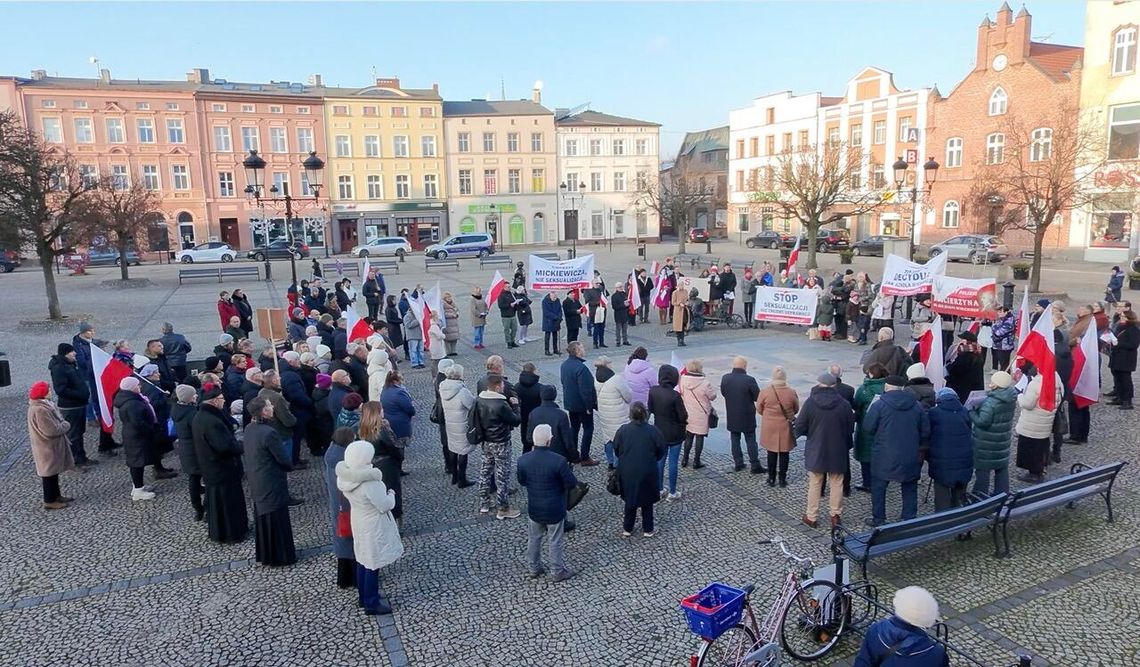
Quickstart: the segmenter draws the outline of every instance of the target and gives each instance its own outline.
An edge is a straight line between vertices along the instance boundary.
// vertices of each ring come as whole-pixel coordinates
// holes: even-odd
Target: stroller
[[[740,314],[729,314],[729,308],[732,303],[731,300],[722,299],[718,301],[714,309],[707,316],[702,314],[703,325],[716,325],[722,323],[726,324],[729,329],[736,329],[745,325],[744,319]]]

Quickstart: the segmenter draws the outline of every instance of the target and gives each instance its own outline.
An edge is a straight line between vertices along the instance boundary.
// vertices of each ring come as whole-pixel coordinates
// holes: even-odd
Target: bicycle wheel
[[[743,624],[738,624],[724,632],[721,636],[714,640],[704,642],[698,654],[697,667],[738,667],[743,659],[756,643],[756,637],[752,630]]]
[[[800,589],[784,609],[781,623],[780,640],[785,651],[793,658],[804,661],[812,661],[823,657],[835,646],[846,627],[849,602],[838,585],[832,582],[823,580],[809,580],[801,584]]]

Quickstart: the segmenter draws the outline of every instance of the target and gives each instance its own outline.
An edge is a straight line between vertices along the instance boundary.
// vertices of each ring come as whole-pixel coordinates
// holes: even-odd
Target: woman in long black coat
[[[397,305],[396,295],[390,293],[386,298],[386,304],[384,312],[384,318],[388,326],[387,328],[390,345],[394,348],[398,348],[403,347],[405,343],[403,333],[403,318]],[[405,347],[405,357],[407,357],[407,348]]]
[[[208,522],[210,540],[225,543],[239,542],[245,539],[248,531],[248,517],[242,483],[242,444],[238,442],[232,427],[233,420],[223,412],[224,396],[221,387],[214,385],[203,390],[201,403],[192,423],[195,452],[202,475],[206,493],[206,518]]]
[[[255,512],[255,554],[258,563],[275,566],[290,565],[297,561],[288,507],[289,499],[287,473],[293,469],[291,455],[287,454],[279,436],[271,423],[273,419],[273,404],[265,397],[257,397],[250,404],[251,423],[245,428],[243,439],[245,469]]]
[[[155,427],[153,431],[153,444],[152,448],[153,462],[153,475],[155,479],[163,479],[175,477],[178,473],[165,467],[162,462],[162,457],[173,450],[174,438],[168,434],[168,422],[171,417],[171,404],[169,394],[158,385],[158,376],[154,375],[149,380],[144,377],[141,381],[142,394],[148,399],[155,416]]]
[[[202,479],[194,449],[192,425],[193,418],[197,413],[197,393],[192,386],[181,384],[175,388],[176,403],[171,409],[171,418],[174,423],[177,435],[176,446],[182,470],[188,477],[188,486],[191,504],[195,512],[195,521],[202,521],[204,514]]]
[[[577,340],[582,323],[582,317],[581,312],[582,304],[579,298],[577,290],[571,290],[563,301],[562,304],[565,325],[567,330],[567,344]]]
[[[1120,409],[1132,409],[1134,391],[1132,377],[1137,365],[1137,351],[1140,346],[1140,330],[1138,326],[1136,313],[1129,310],[1123,312],[1115,334],[1117,340],[1111,349],[1109,357],[1109,367],[1114,383],[1115,397],[1107,404],[1119,405]]]
[[[659,500],[658,473],[658,462],[664,458],[667,451],[664,438],[658,428],[647,423],[648,415],[646,407],[640,402],[635,402],[630,409],[630,422],[621,426],[614,435],[614,448],[618,458],[617,471],[621,484],[621,494],[625,504],[623,524],[623,537],[629,537],[632,533],[638,509],[641,509],[643,535],[648,538],[654,536],[653,504]]]
[[[120,383],[119,390],[114,394],[113,403],[117,420],[121,426],[121,440],[123,447],[124,462],[129,468],[133,486],[132,500],[150,500],[154,498],[154,493],[144,488],[144,472],[145,466],[154,464],[156,458],[153,452],[156,425],[155,414],[149,403],[142,397],[140,382],[137,377],[131,376],[123,379]]]
[[[985,389],[985,360],[981,349],[978,345],[976,336],[972,332],[964,331],[958,335],[962,340],[955,358],[947,367],[946,386],[954,390],[962,403],[966,402],[970,393],[974,391],[981,391]]]

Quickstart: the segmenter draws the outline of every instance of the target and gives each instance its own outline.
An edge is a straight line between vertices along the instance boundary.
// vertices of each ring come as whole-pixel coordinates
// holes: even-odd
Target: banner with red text
[[[941,253],[929,259],[925,264],[909,261],[899,255],[888,254],[885,261],[880,292],[885,295],[896,296],[912,296],[932,291],[932,277],[945,274],[948,257],[947,253]]]
[[[529,276],[528,287],[533,290],[568,290],[576,288],[588,288],[593,285],[594,271],[594,258],[593,254],[573,259],[557,261],[547,260],[532,254],[528,259]]]
[[[757,287],[755,295],[755,320],[759,321],[792,324],[811,325],[815,319],[818,297],[816,290],[808,289],[766,287]]]
[[[980,319],[997,319],[996,308],[998,304],[995,279],[966,279],[944,276],[934,276],[932,284],[931,310],[942,315],[950,315]]]

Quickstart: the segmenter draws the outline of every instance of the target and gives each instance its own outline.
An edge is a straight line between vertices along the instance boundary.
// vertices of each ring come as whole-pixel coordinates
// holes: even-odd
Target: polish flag
[[[679,357],[675,350],[671,352],[670,365],[671,365],[678,370],[680,376],[684,376],[688,374],[685,367],[686,362]],[[675,389],[679,394],[681,391],[679,382],[678,385]]]
[[[344,312],[347,322],[347,341],[352,342],[361,339],[367,340],[373,334],[373,330],[369,323],[359,316],[353,304],[350,304]]]
[[[410,308],[421,326],[425,350],[430,348],[430,340],[429,331],[431,323],[436,316],[442,314],[441,294],[440,285],[438,281],[436,285],[419,297],[409,297]]]
[[[363,275],[365,281],[369,279],[369,275],[371,271],[371,267],[370,265],[369,258],[365,255],[363,265]]]
[[[508,285],[507,281],[502,277],[500,272],[496,270],[495,274],[487,291],[485,298],[486,305],[489,309],[502,292]]]
[[[642,304],[637,278],[636,269],[629,274],[628,282],[629,282],[628,292],[629,296],[628,301],[628,309],[632,317],[635,316],[637,311]]]
[[[1070,380],[1072,388],[1073,401],[1078,408],[1084,408],[1098,402],[1100,379],[1100,368],[1098,352],[1098,343],[1095,322],[1090,322],[1080,340],[1079,344],[1073,348],[1072,353],[1074,363]]]
[[[926,376],[932,383],[936,390],[945,386],[945,371],[943,355],[943,333],[941,315],[936,315],[928,328],[918,340],[920,360],[926,370]]]
[[[1054,410],[1056,406],[1057,381],[1052,304],[1046,307],[1017,350],[1017,356],[1034,364],[1042,378],[1042,385],[1038,406],[1046,410]]]
[[[113,357],[92,343],[90,350],[93,373],[96,380],[96,388],[103,431],[111,433],[113,425],[113,398],[119,387],[121,380],[132,375],[133,371],[129,365]]]
[[[789,277],[796,273],[796,266],[798,259],[800,248],[800,241],[802,237],[797,237],[796,242],[789,255],[786,272]]]
[[[1023,291],[1023,300],[1019,311],[1017,315],[1017,320],[1016,327],[1018,347],[1024,342],[1029,333],[1030,328],[1031,314],[1028,295],[1028,287]]]
[[[657,308],[666,308],[670,306],[670,302],[671,294],[668,292],[666,272],[664,268],[660,268],[655,274],[654,286],[650,294],[651,301]],[[658,266],[655,261],[654,266]]]

